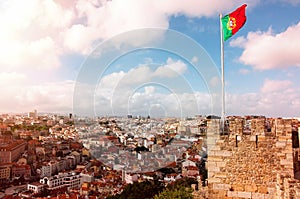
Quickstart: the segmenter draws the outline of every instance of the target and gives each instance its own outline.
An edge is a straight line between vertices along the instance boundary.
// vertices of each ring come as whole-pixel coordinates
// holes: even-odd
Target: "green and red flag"
[[[245,9],[247,5],[245,4],[244,4],[231,13],[225,16],[221,19],[223,30],[223,37],[225,42],[228,39],[237,32],[238,32],[239,29],[242,28],[246,21]]]

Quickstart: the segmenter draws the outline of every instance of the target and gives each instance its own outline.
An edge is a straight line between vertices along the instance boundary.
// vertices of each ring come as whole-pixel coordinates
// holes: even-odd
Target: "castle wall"
[[[208,151],[208,159],[207,163],[208,173],[208,190],[209,198],[291,198],[287,194],[285,195],[282,193],[299,193],[295,190],[286,189],[299,181],[294,180],[294,160],[292,142],[292,124],[291,120],[278,119],[268,122],[270,129],[268,133],[265,129],[266,119],[262,118],[251,120],[251,130],[246,132],[244,128],[246,120],[240,118],[230,119],[229,128],[229,135],[215,137],[215,143]],[[210,128],[216,129],[217,122],[212,122],[208,124],[208,133]]]

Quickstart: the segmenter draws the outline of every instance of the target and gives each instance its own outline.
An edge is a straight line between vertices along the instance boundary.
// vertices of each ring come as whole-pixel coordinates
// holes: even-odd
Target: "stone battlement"
[[[256,119],[246,120],[242,118],[232,118],[234,119],[229,119],[229,134],[234,135],[261,135],[274,136],[285,135],[285,132],[291,132],[292,130],[292,120],[290,119],[283,119],[279,118],[275,119],[268,119],[264,118]]]
[[[298,155],[299,141],[298,132],[294,135],[292,125],[292,120],[288,119],[272,119],[260,118],[248,120],[241,118],[233,118],[229,120],[228,135],[220,135],[212,132],[220,127],[220,122],[216,121],[212,121],[208,122],[208,137],[214,135],[209,146],[207,166],[208,172],[208,186],[209,198],[288,198],[282,193],[300,194],[300,189],[290,191],[289,187],[287,191],[282,191],[286,187],[283,182],[288,181],[290,188],[293,183],[300,182],[294,178],[297,171],[296,167],[299,168]]]

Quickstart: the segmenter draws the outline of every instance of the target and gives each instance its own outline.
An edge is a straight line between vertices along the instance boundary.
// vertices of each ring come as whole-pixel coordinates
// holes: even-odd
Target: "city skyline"
[[[208,4],[196,1],[182,2],[167,1],[163,3],[156,1],[141,1],[131,0],[125,1],[5,1],[1,3],[0,64],[1,69],[0,78],[2,96],[0,106],[1,112],[25,112],[36,109],[42,112],[55,112],[68,113],[73,111],[73,102],[74,86],[82,66],[96,47],[122,33],[136,29],[155,28],[175,30],[189,37],[201,46],[220,71],[220,56],[219,13],[227,14],[244,3],[248,5],[246,11],[247,20],[245,26],[235,35],[225,43],[226,115],[264,115],[274,117],[297,117],[300,106],[299,81],[296,75],[299,71],[300,59],[297,53],[300,49],[300,40],[298,36],[300,32],[300,2],[295,0],[243,1],[225,1]],[[177,89],[184,91],[176,93],[182,104],[189,105],[189,99],[193,96],[200,107],[195,114],[210,114],[210,96],[204,81],[196,75],[193,65],[199,61],[199,57],[191,55],[187,60],[170,52],[160,52],[156,50],[143,50],[126,54],[112,62],[99,80],[101,96],[95,94],[101,102],[105,100],[111,101],[116,86],[134,92],[131,97],[136,103],[134,107],[146,107],[141,112],[148,112],[158,116],[176,114],[167,111],[178,106],[172,92],[174,88],[160,86],[156,84],[144,84],[145,79],[155,83],[157,77],[165,79]],[[164,36],[157,34],[132,41],[128,40],[128,45],[136,45],[136,42],[150,42],[163,40]],[[180,84],[176,84],[177,78],[184,78],[193,92],[189,92]],[[128,98],[115,104],[115,109],[122,110],[118,105],[129,104]],[[191,106],[186,109],[187,113],[195,108]],[[109,114],[111,110],[104,110],[103,115]],[[134,90],[132,84],[141,86]],[[120,100],[119,95],[113,99]]]

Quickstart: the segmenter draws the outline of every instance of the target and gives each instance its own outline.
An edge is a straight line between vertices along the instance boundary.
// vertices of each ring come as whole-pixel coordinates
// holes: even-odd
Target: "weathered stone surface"
[[[257,188],[256,184],[248,184],[250,185],[245,185],[245,191],[248,192],[256,192],[257,190]]]
[[[289,165],[294,163],[290,161],[285,159],[281,159],[280,162],[281,165]]]
[[[235,198],[238,197],[238,192],[236,191],[228,191],[227,194],[228,198],[229,197]]]
[[[220,184],[217,183],[213,184],[213,189],[216,190],[229,190],[231,186],[228,184]]]
[[[232,155],[233,154],[229,151],[223,150],[219,151],[215,151],[215,156],[227,157]]]
[[[257,193],[252,193],[251,197],[252,195],[252,199],[264,199],[265,198],[265,194]]]
[[[228,177],[227,174],[228,173],[222,172],[218,173],[216,173],[215,176],[215,178],[227,178]]]
[[[240,118],[229,121],[230,136],[223,136],[215,140],[217,147],[209,153],[207,162],[209,191],[209,198],[276,198],[291,197],[298,198],[293,195],[300,194],[300,181],[291,181],[290,179],[294,177],[294,165],[300,170],[300,165],[294,164],[295,157],[294,158],[295,151],[292,147],[292,142],[291,138],[292,132],[291,120],[278,119],[269,121],[271,132],[265,132],[265,119],[257,119],[251,120],[251,132],[243,133],[243,125],[245,122]],[[236,135],[241,136],[236,147]],[[297,159],[300,159],[300,151],[299,149]],[[256,143],[256,135],[258,135],[258,140]]]
[[[220,183],[221,181],[221,179],[217,178],[209,178],[208,181],[208,183]]]
[[[259,185],[257,189],[259,193],[267,194],[268,192],[268,187],[264,185],[260,186]]]
[[[238,192],[238,197],[243,198],[251,198],[251,192]]]
[[[212,167],[208,167],[208,171],[209,170],[213,172],[219,172],[220,170],[220,168],[218,167],[210,166]]]
[[[226,166],[226,162],[216,162],[216,166],[222,168],[220,167],[225,167]]]
[[[276,142],[276,145],[274,146],[279,147],[285,147],[286,146],[286,142],[284,141],[280,141]]]
[[[244,185],[237,184],[233,184],[232,187],[233,190],[236,191],[244,191],[245,189],[244,190]]]

